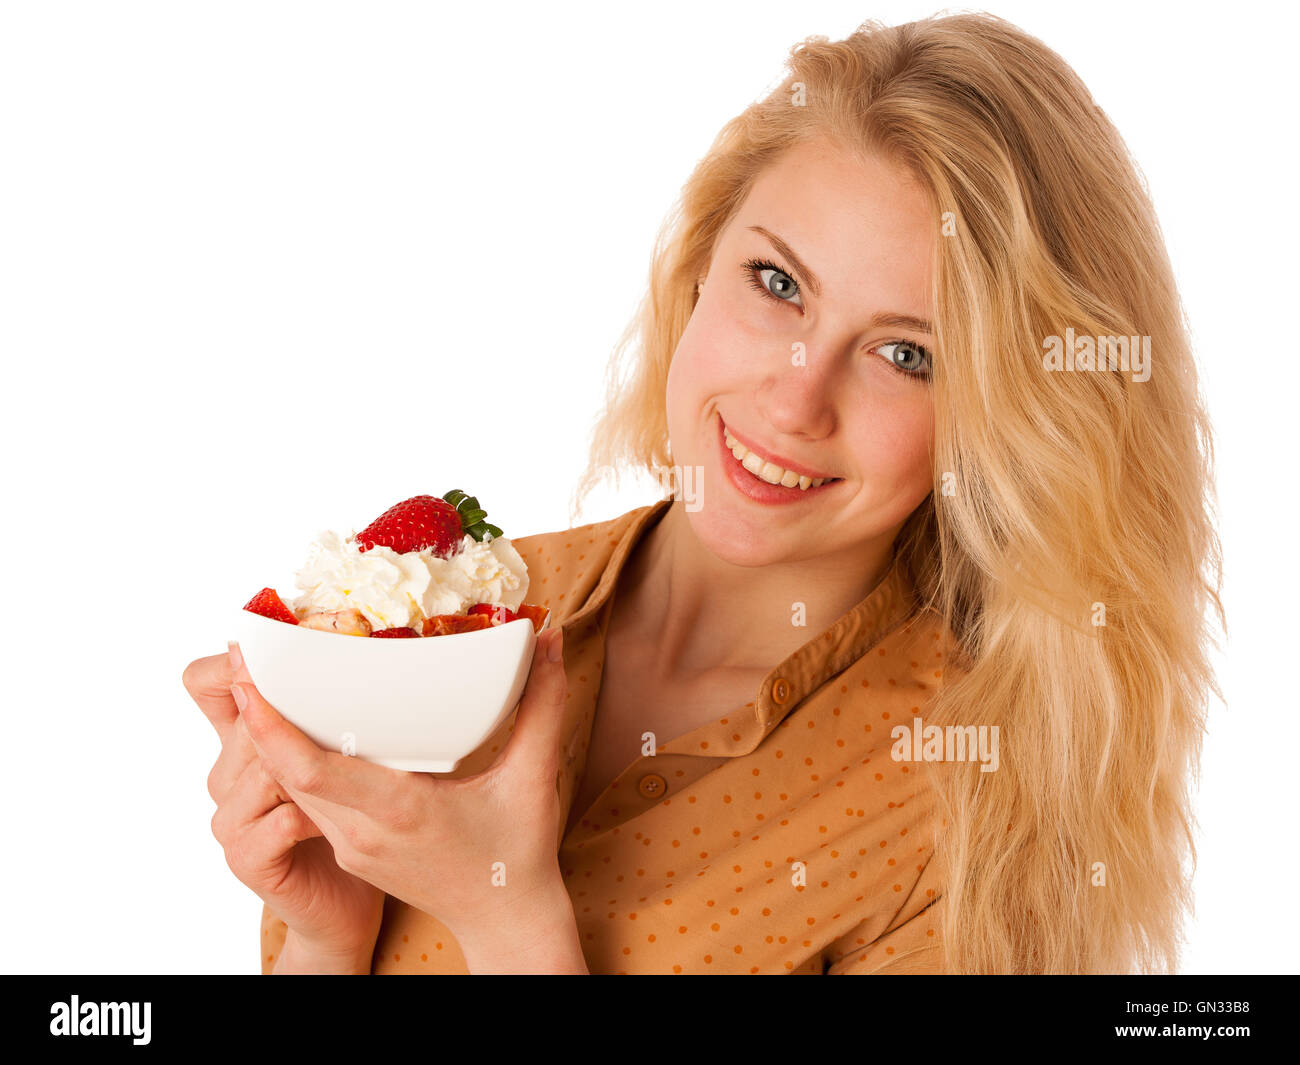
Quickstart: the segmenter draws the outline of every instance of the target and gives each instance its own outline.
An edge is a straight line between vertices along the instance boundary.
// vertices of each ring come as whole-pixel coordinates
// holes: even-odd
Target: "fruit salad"
[[[479,630],[527,618],[539,632],[547,622],[548,608],[524,602],[530,580],[523,559],[497,526],[489,524],[477,499],[456,488],[441,498],[420,494],[398,503],[358,533],[343,536],[331,531],[321,532],[311,546],[306,563],[294,579],[300,594],[286,602],[273,587],[262,588],[243,608],[280,622],[344,635],[374,638],[420,638]]]

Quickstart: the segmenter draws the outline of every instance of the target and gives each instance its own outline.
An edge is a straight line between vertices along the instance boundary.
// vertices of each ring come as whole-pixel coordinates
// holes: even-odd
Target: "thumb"
[[[536,641],[531,668],[517,712],[512,736],[503,754],[505,764],[525,766],[535,770],[543,766],[558,765],[565,705],[567,701],[568,685],[563,659],[563,629],[559,627],[541,634]]]

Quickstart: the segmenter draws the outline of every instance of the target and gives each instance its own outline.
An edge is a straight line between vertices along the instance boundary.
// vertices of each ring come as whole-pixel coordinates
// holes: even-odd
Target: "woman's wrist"
[[[272,970],[273,975],[367,975],[371,974],[374,944],[350,949],[331,948],[311,943],[290,929],[286,935],[283,948]]]
[[[590,973],[582,951],[571,899],[557,868],[555,876],[525,898],[517,908],[497,912],[491,925],[453,933],[462,950],[469,973],[473,975],[528,974],[586,975]]]

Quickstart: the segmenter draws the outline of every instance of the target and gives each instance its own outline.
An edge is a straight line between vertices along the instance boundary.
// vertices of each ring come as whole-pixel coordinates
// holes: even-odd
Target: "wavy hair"
[[[575,491],[574,511],[605,472],[625,464],[650,470],[672,466],[664,401],[669,365],[716,241],[765,167],[806,138],[827,137],[855,152],[881,155],[910,172],[931,195],[934,208],[934,491],[907,521],[894,546],[924,605],[939,612],[954,638],[953,677],[927,713],[932,724],[1000,725],[1004,756],[995,774],[954,762],[932,776],[943,814],[935,842],[944,872],[943,944],[947,969],[961,973],[1076,973],[1176,971],[1195,858],[1191,796],[1213,677],[1211,605],[1222,627],[1221,552],[1213,521],[1212,443],[1181,304],[1156,216],[1139,172],[1119,135],[1072,69],[1040,41],[990,14],[962,14],[888,26],[870,20],[842,41],[815,36],[793,46],[781,84],[726,124],[694,170],[655,242],[648,291],[610,360],[605,410],[594,426],[589,461]],[[1147,381],[1109,366],[1100,372],[1047,372],[1044,342],[1069,330],[1088,337],[1149,337],[1152,370]]]

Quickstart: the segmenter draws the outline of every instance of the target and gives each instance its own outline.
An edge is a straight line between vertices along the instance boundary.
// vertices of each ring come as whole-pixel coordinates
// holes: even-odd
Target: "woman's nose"
[[[833,428],[835,417],[834,410],[838,379],[841,369],[834,355],[811,348],[804,342],[794,342],[786,364],[776,367],[761,384],[757,399],[762,413],[774,430],[790,436],[803,436],[816,440],[828,435]]]

